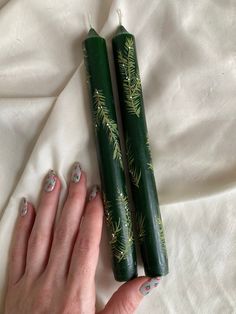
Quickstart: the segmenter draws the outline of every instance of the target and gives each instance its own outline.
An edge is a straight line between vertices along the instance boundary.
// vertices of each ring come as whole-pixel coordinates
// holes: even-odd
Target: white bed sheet
[[[236,314],[236,102],[236,0],[175,0],[152,0],[146,1],[110,0],[59,0],[0,0],[0,172],[1,176],[0,187],[0,312],[2,314],[9,245],[21,197],[25,196],[37,205],[41,180],[51,167],[58,172],[63,184],[61,205],[65,196],[70,165],[78,159],[87,172],[89,185],[99,182],[98,168],[92,130],[81,47],[81,43],[86,34],[88,26],[86,15],[90,12],[93,18],[93,24],[100,34],[107,38],[109,46],[111,37],[118,23],[116,9],[121,8],[125,27],[136,36],[136,38],[150,140],[169,257],[170,273],[162,281],[158,289],[144,299],[137,314],[187,314],[191,313],[208,314]],[[106,235],[104,231],[97,274],[97,305],[100,310],[119,284],[113,280]],[[139,274],[144,274],[140,263]]]

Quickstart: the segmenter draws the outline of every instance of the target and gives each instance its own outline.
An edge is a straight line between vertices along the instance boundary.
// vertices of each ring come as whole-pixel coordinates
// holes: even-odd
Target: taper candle
[[[105,217],[110,238],[109,242],[112,250],[112,260],[114,276],[117,281],[127,281],[137,276],[137,268],[136,255],[132,223],[127,193],[119,134],[113,96],[106,44],[104,38],[100,37],[92,27],[83,43],[83,50],[91,101],[91,111],[94,125],[97,153],[103,193],[103,198],[105,213]]]
[[[142,258],[146,275],[151,277],[167,275],[168,271],[168,261],[163,227],[159,205],[153,168],[149,143],[144,107],[141,82],[136,51],[135,38],[120,24],[115,35],[112,40],[113,51],[120,103],[121,114],[124,130],[126,150],[132,193],[136,215],[137,228]]]

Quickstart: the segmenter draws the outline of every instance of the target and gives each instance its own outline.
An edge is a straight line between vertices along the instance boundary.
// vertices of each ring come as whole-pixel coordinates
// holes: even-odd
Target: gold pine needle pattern
[[[145,218],[142,214],[142,213],[137,214],[137,231],[138,239],[140,242],[141,243],[143,242],[146,235],[145,228]]]
[[[153,172],[154,171],[152,163],[147,163],[148,167],[148,169],[149,169]]]
[[[124,194],[118,190],[118,195],[117,199],[119,206],[125,210],[125,220],[126,218],[125,226],[128,230],[128,237],[122,236],[121,236],[118,247],[117,248],[117,255],[118,261],[121,261],[122,259],[126,259],[131,246],[133,245],[134,239],[132,227],[131,216],[128,199],[127,195]]]
[[[111,238],[109,242],[110,246],[111,244],[111,249],[115,257],[117,257],[117,244],[121,230],[121,224],[120,217],[117,222],[115,221],[114,220],[112,216],[111,207],[110,201],[107,200],[104,192],[103,194],[103,198],[105,210],[105,217],[107,226],[108,226]]]
[[[157,216],[157,220],[156,220],[159,227],[160,238],[163,251],[165,255],[166,256],[167,256],[167,252],[166,245],[165,241],[164,230],[161,218],[159,217],[161,216]]]
[[[139,184],[141,177],[141,170],[138,170],[135,165],[134,155],[132,150],[130,141],[128,137],[126,139],[126,151],[128,166],[129,171],[131,178],[132,183],[138,188],[139,188]]]
[[[93,96],[94,110],[94,114],[95,126],[98,127],[101,125],[105,128],[108,134],[109,143],[113,145],[113,159],[118,161],[119,162],[122,169],[123,169],[123,166],[122,157],[119,139],[119,135],[117,123],[110,117],[110,114],[108,109],[106,105],[106,100],[101,90],[99,90],[95,89]]]
[[[125,102],[127,109],[129,113],[140,117],[141,109],[141,98],[142,90],[140,77],[138,69],[136,65],[136,61],[135,50],[134,42],[132,38],[128,38],[124,45],[123,54],[120,50],[118,53],[118,62],[121,74],[122,75],[123,87],[125,95]]]
[[[133,245],[134,240],[131,222],[131,218],[129,210],[128,198],[122,193],[118,191],[118,195],[116,200],[117,200],[119,205],[125,210],[125,216],[126,220],[125,225],[128,229],[128,237],[124,237],[121,226],[121,220],[119,217],[118,221],[114,221],[111,209],[111,202],[107,200],[105,193],[103,193],[103,199],[105,210],[105,216],[106,222],[110,231],[111,237],[109,242],[114,256],[117,260],[119,262],[126,259],[131,246]]]
[[[152,160],[151,153],[149,138],[147,133],[146,135],[146,144],[149,156],[150,162],[147,162],[148,169],[150,169],[153,173],[154,171]]]

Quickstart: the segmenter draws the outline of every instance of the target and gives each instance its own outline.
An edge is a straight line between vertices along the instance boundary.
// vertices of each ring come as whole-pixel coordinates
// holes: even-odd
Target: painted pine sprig
[[[133,242],[134,240],[132,225],[131,217],[131,213],[129,207],[129,205],[128,196],[123,194],[123,193],[118,190],[118,195],[117,199],[119,206],[121,206],[123,209],[124,207],[126,220],[125,226],[128,227],[128,242]]]
[[[165,236],[164,229],[161,217],[159,215],[158,213],[156,221],[158,225],[159,228],[160,238],[162,248],[165,255],[166,257],[167,255],[167,251],[166,247]]]
[[[121,218],[119,217],[117,221],[116,221],[112,212],[111,206],[111,202],[107,199],[105,194],[103,191],[103,199],[105,211],[105,218],[110,234],[110,238],[109,242],[111,246],[112,252],[114,256],[117,260],[119,262],[126,259],[129,251],[134,242],[133,230],[132,229],[131,215],[129,209],[128,197],[119,191],[118,191],[117,195],[118,195],[116,200],[119,206],[124,209],[125,213],[125,221],[122,222],[127,229],[129,233],[125,236],[122,230],[121,223]]]
[[[136,213],[137,219],[137,226],[136,224],[138,239],[141,242],[139,243],[143,242],[146,235],[145,228],[145,218],[142,213]]]
[[[153,164],[152,162],[151,151],[149,138],[147,133],[146,135],[146,144],[148,152],[149,162],[147,162],[148,169],[152,171],[153,173],[154,171]]]
[[[134,185],[138,188],[139,188],[139,182],[141,178],[141,170],[138,170],[135,165],[134,153],[133,153],[130,141],[128,137],[126,137],[126,151],[128,166],[129,171],[131,179]]]
[[[110,234],[111,239],[109,241],[110,246],[111,244],[111,249],[113,253],[113,255],[117,258],[119,252],[122,252],[122,248],[119,248],[118,245],[118,239],[122,230],[120,218],[119,217],[118,221],[114,221],[114,218],[112,214],[111,207],[111,203],[107,198],[104,192],[103,193],[103,200],[105,213],[105,217],[106,223],[108,227]]]
[[[101,90],[99,90],[95,89],[93,96],[93,100],[94,106],[95,107],[94,114],[95,126],[98,127],[101,125],[105,128],[108,134],[109,143],[113,145],[113,159],[115,159],[119,162],[122,169],[123,169],[123,166],[122,157],[119,139],[119,135],[117,123],[111,118],[110,117],[109,111],[106,105],[106,100]]]
[[[140,98],[142,90],[141,89],[141,82],[139,72],[136,66],[135,59],[135,54],[134,43],[132,38],[128,38],[125,43],[124,48],[124,52],[118,51],[118,62],[122,76],[123,87],[125,96],[125,102],[127,109],[129,113],[140,117],[141,109]]]

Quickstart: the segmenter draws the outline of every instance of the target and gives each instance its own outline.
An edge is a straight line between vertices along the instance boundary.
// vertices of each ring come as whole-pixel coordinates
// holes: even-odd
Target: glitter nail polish
[[[45,192],[50,192],[54,190],[56,183],[56,173],[52,170],[50,170],[45,180],[44,188]]]
[[[28,205],[27,201],[25,197],[23,197],[21,202],[20,209],[20,216],[25,216],[27,214],[28,210]]]
[[[91,192],[89,196],[89,201],[92,201],[96,196],[99,190],[99,187],[96,185],[95,184],[92,188]]]
[[[144,296],[145,296],[150,293],[151,290],[159,285],[160,279],[159,277],[155,278],[152,278],[147,281],[144,283],[142,285],[139,290],[140,290],[141,294]]]
[[[71,177],[71,181],[75,183],[78,183],[80,181],[81,175],[81,167],[79,163],[80,162],[76,162],[73,167]]]

